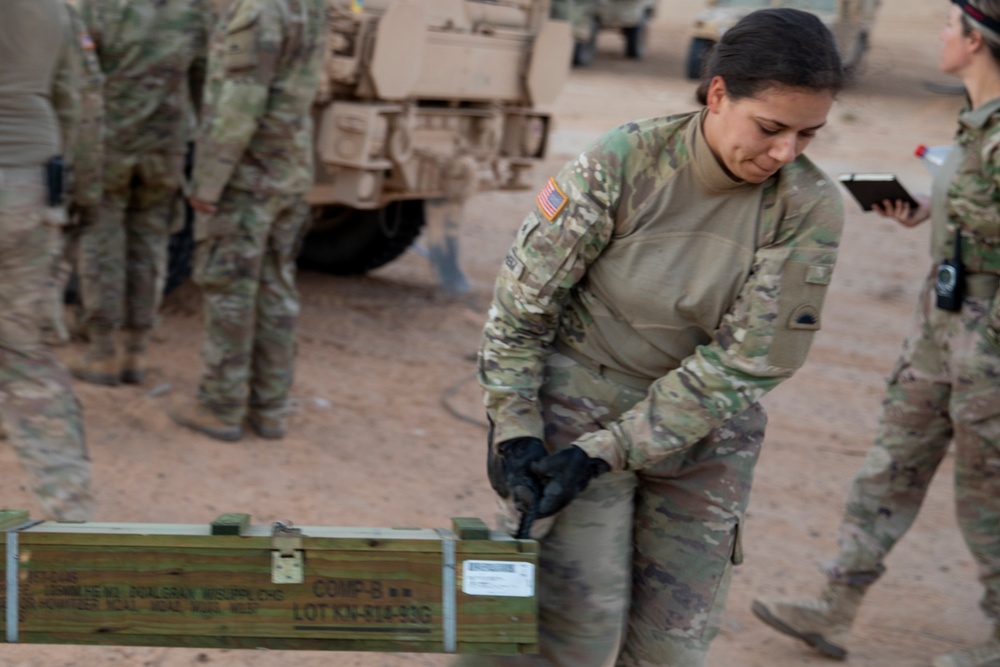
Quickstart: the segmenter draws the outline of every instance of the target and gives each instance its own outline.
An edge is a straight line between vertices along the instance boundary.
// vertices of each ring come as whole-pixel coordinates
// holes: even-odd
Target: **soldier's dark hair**
[[[706,103],[709,84],[715,76],[721,76],[725,82],[728,96],[732,99],[750,98],[775,85],[780,85],[817,91],[828,91],[836,95],[844,88],[845,77],[835,41],[829,29],[814,14],[791,8],[771,8],[752,12],[726,31],[717,45],[712,49],[703,67],[701,84],[697,92],[698,101]]]

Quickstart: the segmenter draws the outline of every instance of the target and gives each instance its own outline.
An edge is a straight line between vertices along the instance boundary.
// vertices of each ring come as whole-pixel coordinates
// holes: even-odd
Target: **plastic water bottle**
[[[933,176],[944,163],[952,149],[951,145],[928,146],[921,144],[915,150],[914,155],[922,161],[929,171]]]

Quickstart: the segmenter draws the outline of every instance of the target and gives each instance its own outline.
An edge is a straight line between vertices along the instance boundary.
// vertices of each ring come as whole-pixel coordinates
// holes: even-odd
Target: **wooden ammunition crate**
[[[4,538],[0,592],[2,631],[8,642],[405,652],[512,654],[537,651],[537,620],[535,582],[538,543],[489,530],[479,519],[453,519],[453,530],[379,528],[252,526],[248,515],[226,514],[210,525],[162,524],[30,522],[25,511],[0,511],[0,533]]]

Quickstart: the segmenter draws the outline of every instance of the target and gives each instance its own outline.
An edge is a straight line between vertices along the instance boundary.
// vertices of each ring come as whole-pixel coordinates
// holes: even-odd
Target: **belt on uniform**
[[[602,376],[614,382],[645,392],[653,381],[651,379],[611,368],[599,363],[561,341],[557,339],[555,343],[555,350],[559,353]]]
[[[1000,287],[1000,274],[986,273],[970,273],[965,276],[964,288],[965,286],[965,296],[976,298],[990,299],[994,297]]]

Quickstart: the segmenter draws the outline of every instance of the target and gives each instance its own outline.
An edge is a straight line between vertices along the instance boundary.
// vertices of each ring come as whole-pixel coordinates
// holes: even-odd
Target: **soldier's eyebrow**
[[[757,120],[775,125],[782,129],[789,129],[791,126],[777,120],[762,116],[756,116]],[[826,125],[826,120],[824,122],[814,126],[801,129],[804,131],[814,131],[819,129]]]

